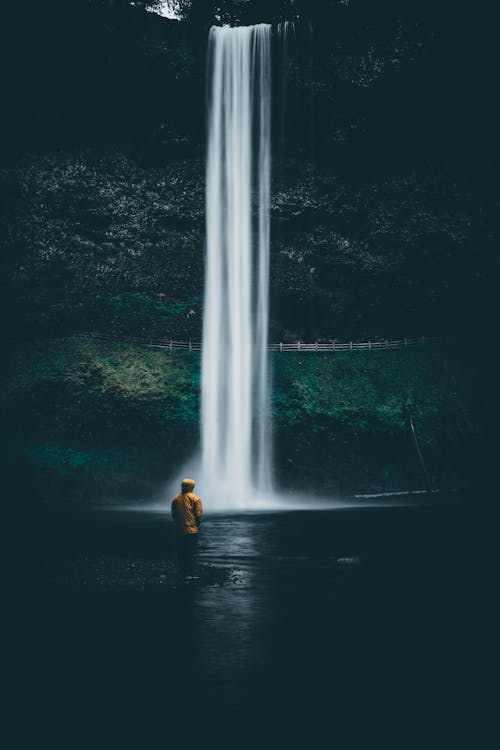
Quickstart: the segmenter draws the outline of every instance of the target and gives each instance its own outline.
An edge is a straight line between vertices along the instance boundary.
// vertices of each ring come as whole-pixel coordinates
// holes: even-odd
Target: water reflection
[[[266,605],[266,595],[262,587],[261,572],[255,562],[265,556],[266,538],[255,534],[255,524],[248,518],[237,518],[217,517],[206,522],[200,546],[200,563],[221,566],[237,573],[234,585],[221,587],[216,590],[199,588],[192,599],[199,628],[197,635],[201,650],[202,674],[208,677],[214,673],[224,680],[230,678],[239,681],[246,679],[259,659],[262,643],[258,633],[266,619],[269,609]]]
[[[333,745],[341,722],[356,727],[361,699],[366,710],[380,694],[396,713],[413,689],[419,700],[431,688],[429,678],[452,636],[461,649],[465,642],[487,643],[484,625],[492,620],[484,608],[495,588],[493,559],[497,525],[476,507],[462,514],[449,508],[397,508],[206,517],[200,542],[200,562],[207,570],[224,571],[222,576],[207,575],[193,585],[184,585],[175,577],[173,527],[168,515],[151,513],[64,515],[36,524],[29,544],[11,546],[26,588],[37,585],[39,600],[25,597],[26,607],[37,606],[24,614],[28,644],[41,655],[40,675],[51,674],[58,663],[63,674],[67,653],[82,654],[80,665],[61,677],[61,685],[82,674],[89,685],[86,696],[109,691],[102,676],[105,670],[114,694],[146,695],[149,703],[162,717],[174,710],[205,732],[209,725],[230,732],[235,747],[242,747],[244,738],[268,724],[286,730],[288,739],[303,731],[306,746],[314,746],[309,720],[320,733],[327,723]],[[445,687],[451,694],[455,686],[450,681]]]

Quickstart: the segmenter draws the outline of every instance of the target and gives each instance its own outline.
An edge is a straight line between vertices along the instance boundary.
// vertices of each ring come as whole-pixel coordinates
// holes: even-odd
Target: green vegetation
[[[88,492],[89,486],[97,491],[124,492],[150,491],[153,484],[198,441],[198,361],[187,352],[173,353],[124,344],[68,338],[17,346],[10,352],[1,398],[4,415],[3,451],[9,466],[8,475],[17,486],[19,474],[28,476],[39,492]]]
[[[95,341],[77,338],[68,338],[22,346],[15,350],[10,362],[9,375],[2,397],[8,401],[8,408],[18,410],[33,424],[42,423],[44,432],[66,434],[77,429],[81,437],[91,432],[91,424],[98,423],[100,430],[113,435],[136,430],[140,423],[149,424],[159,433],[169,422],[191,422],[196,419],[197,409],[196,377],[190,365],[188,352],[167,354],[164,350],[144,348],[116,342]],[[145,429],[140,439],[149,439]]]
[[[21,336],[32,338],[59,337],[85,330],[152,336],[199,337],[203,266],[203,187],[200,179],[201,163],[180,162],[160,168],[145,168],[119,152],[85,151],[77,154],[35,157],[28,163],[0,171],[0,183],[6,197],[0,222],[0,234],[4,242],[2,259],[5,288],[3,299]]]
[[[339,482],[365,483],[378,488],[421,484],[408,421],[412,417],[429,467],[437,484],[456,483],[465,478],[473,467],[478,471],[492,460],[494,433],[495,372],[490,362],[489,375],[481,352],[468,358],[456,347],[428,347],[405,350],[327,354],[289,354],[276,358],[274,365],[274,409],[278,435],[277,444],[282,466],[286,463],[301,473],[317,467],[318,473],[328,474]]]
[[[486,369],[484,357],[466,358],[458,348],[432,346],[406,350],[327,354],[305,353],[274,354],[273,363],[273,416],[275,435],[275,460],[279,482],[292,484],[312,480],[334,487],[396,488],[422,485],[407,420],[413,417],[429,468],[437,484],[453,485],[468,477],[469,466],[479,473],[493,461],[496,374]],[[176,352],[127,344],[72,338],[18,345],[10,351],[1,397],[4,418],[3,453],[7,457],[9,481],[28,474],[39,492],[88,494],[90,490],[113,493],[151,491],[177,464],[189,456],[198,443],[200,358],[196,352]]]
[[[133,293],[113,294],[105,292],[82,298],[68,313],[73,329],[82,331],[86,330],[107,332],[111,331],[128,336],[165,337],[169,335],[185,336],[191,332],[186,327],[186,322],[191,316],[195,316],[200,303],[200,299],[196,297],[183,302],[167,302],[160,296],[154,296],[138,292]]]

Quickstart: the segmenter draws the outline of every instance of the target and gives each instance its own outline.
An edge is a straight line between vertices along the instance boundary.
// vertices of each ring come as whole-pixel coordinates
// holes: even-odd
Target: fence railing
[[[188,350],[201,351],[202,347],[201,342],[190,341],[178,341],[171,339],[148,337],[124,336],[126,335],[96,333],[92,332],[80,332],[72,335],[80,338],[84,338],[118,342],[129,343],[152,347],[163,348],[173,350]]]
[[[421,336],[416,338],[390,339],[381,339],[365,342],[339,342],[335,340],[326,341],[322,340],[311,343],[301,341],[273,343],[269,344],[267,350],[277,352],[329,352],[371,350],[385,350],[412,347],[430,344],[451,342],[454,338],[450,336],[432,337]],[[73,335],[76,337],[129,343],[171,350],[184,350],[201,351],[203,347],[201,342],[189,340],[185,341],[179,341],[172,339],[153,337],[136,337],[113,334],[107,334],[91,332],[80,332]]]

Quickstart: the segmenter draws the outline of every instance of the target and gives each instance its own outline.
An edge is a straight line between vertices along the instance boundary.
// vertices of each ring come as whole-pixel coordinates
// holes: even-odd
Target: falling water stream
[[[206,220],[207,250],[203,328],[202,391],[202,489],[214,506],[240,508],[247,506],[250,499],[271,494],[271,452],[268,351],[271,137],[271,26],[266,23],[245,27],[211,27],[208,48],[208,147],[206,177]]]

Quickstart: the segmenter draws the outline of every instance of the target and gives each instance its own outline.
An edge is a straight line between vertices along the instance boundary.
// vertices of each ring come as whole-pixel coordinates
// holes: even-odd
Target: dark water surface
[[[8,537],[6,672],[18,745],[33,730],[39,740],[50,737],[72,748],[81,739],[88,746],[119,747],[123,733],[138,746],[188,746],[277,747],[493,747],[496,672],[497,522],[492,506],[418,506],[206,516],[200,540],[199,578],[185,583],[175,571],[173,524],[165,513],[113,511],[40,515]]]

